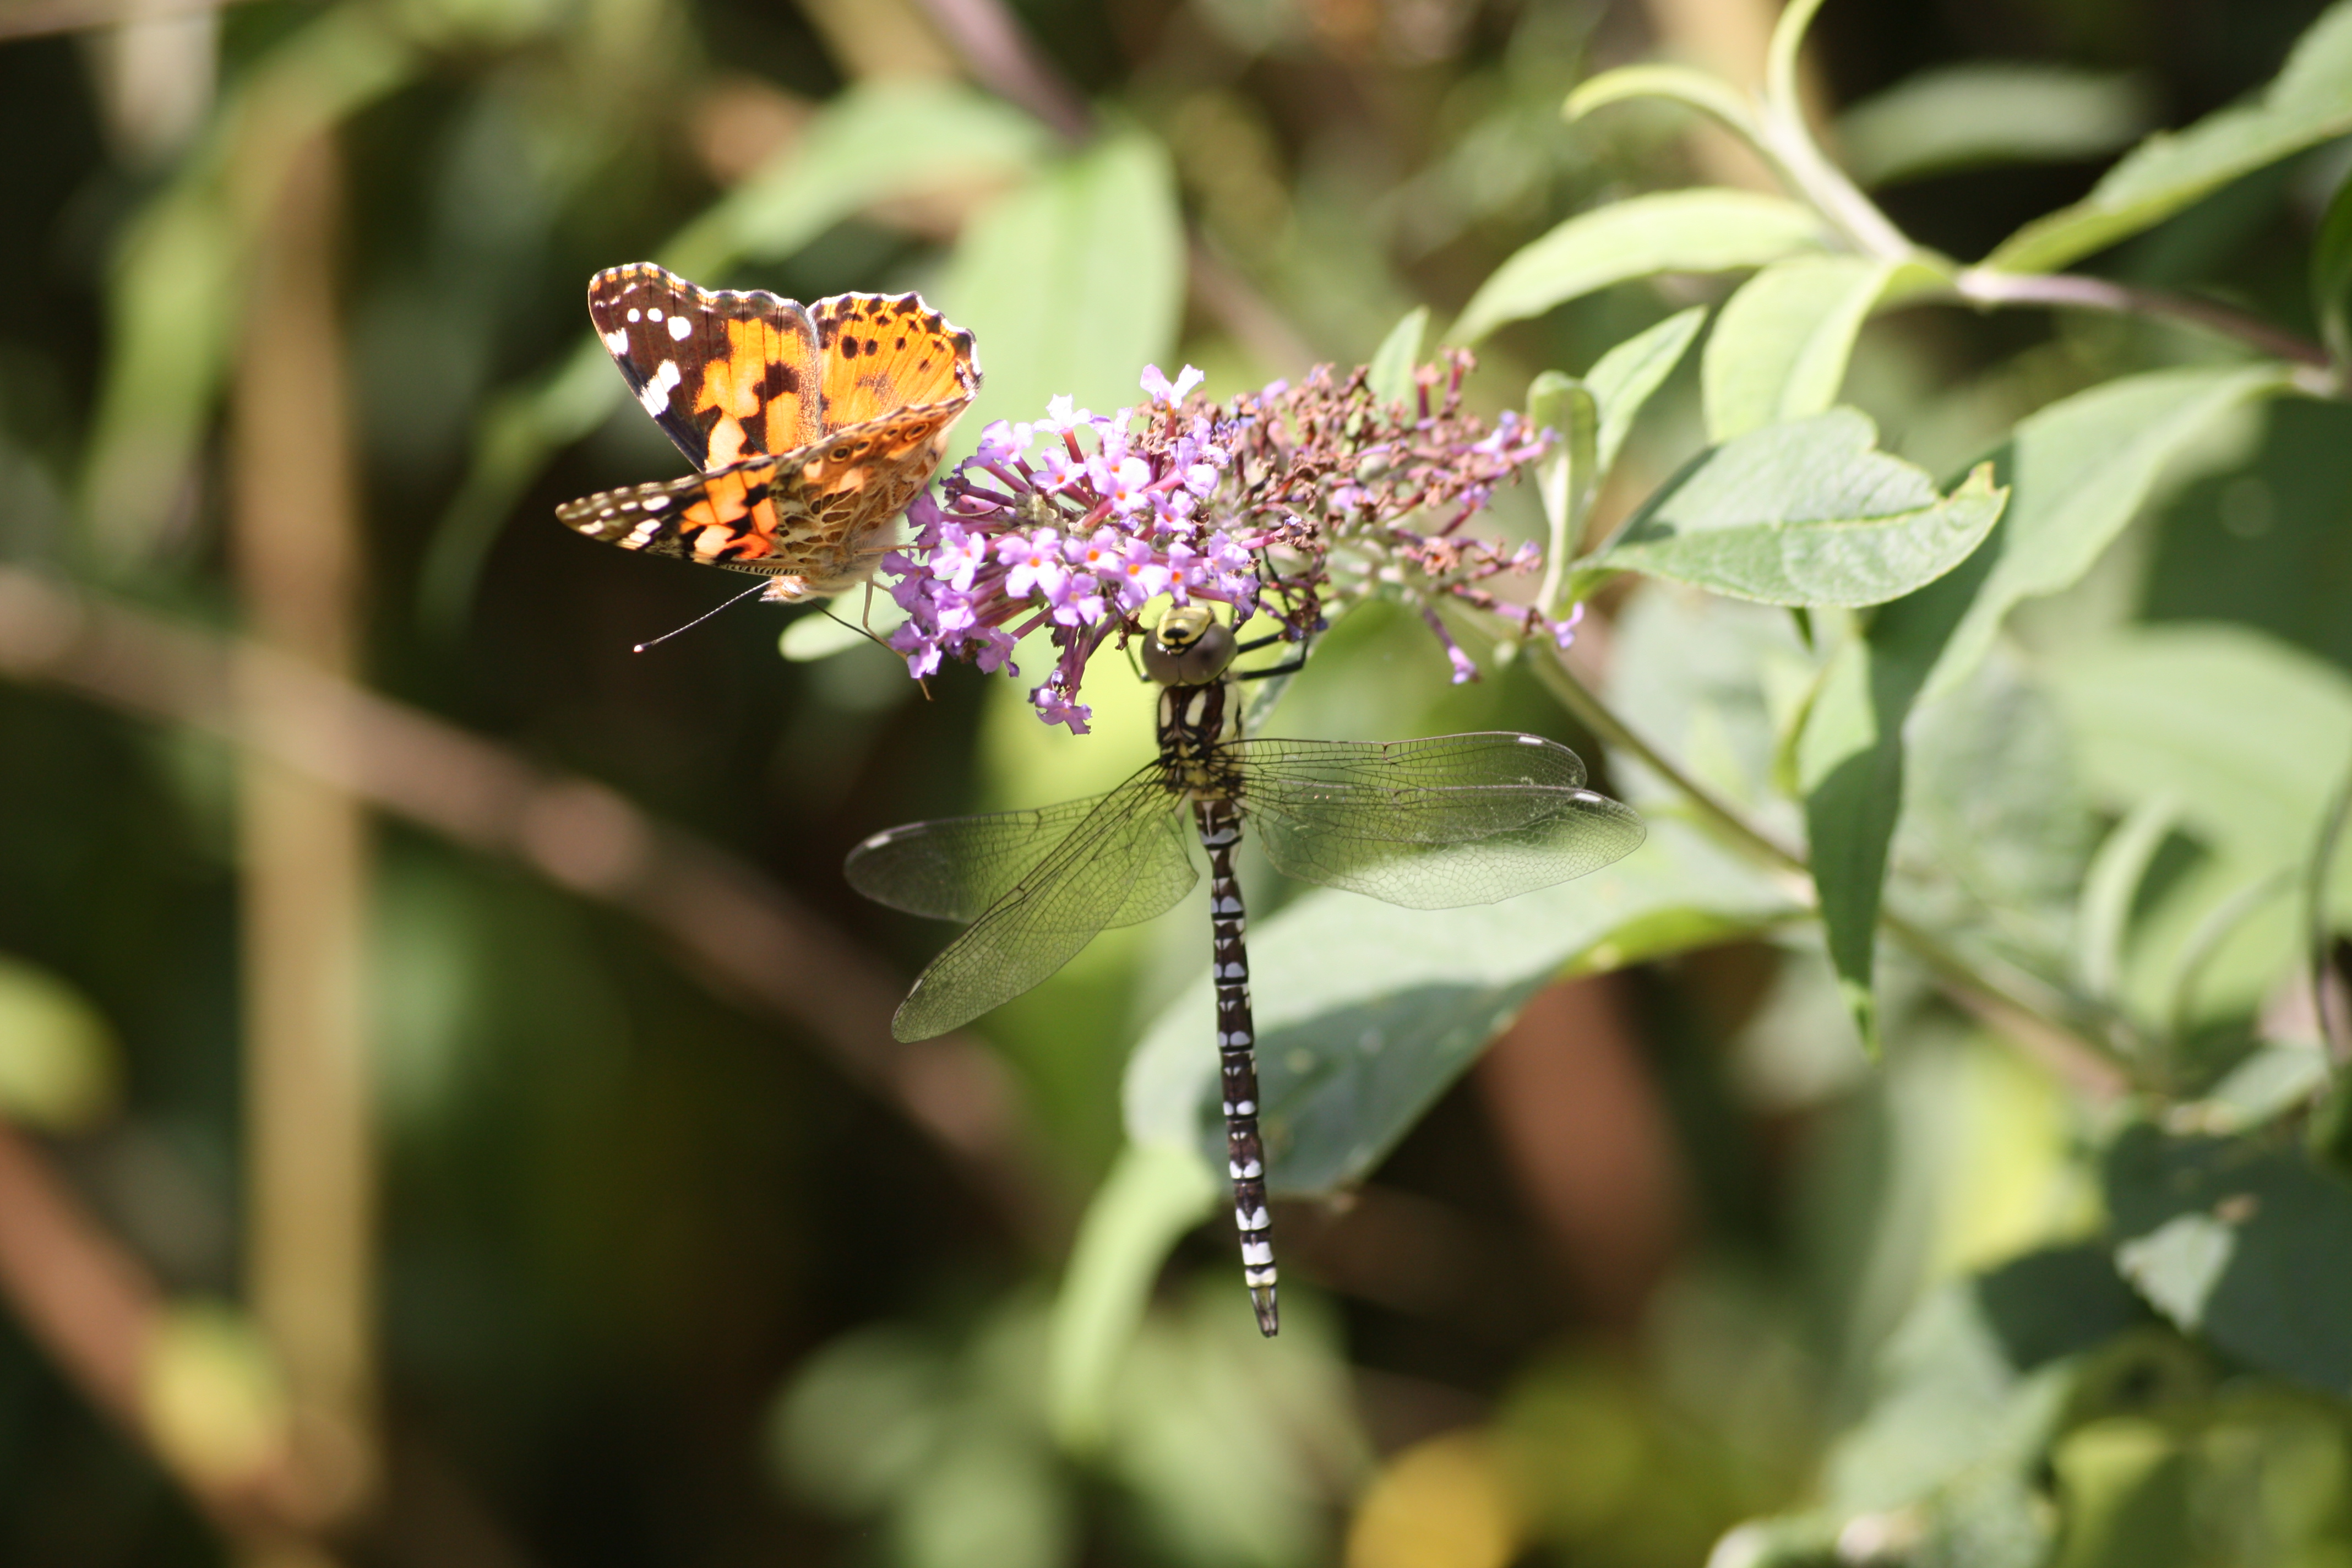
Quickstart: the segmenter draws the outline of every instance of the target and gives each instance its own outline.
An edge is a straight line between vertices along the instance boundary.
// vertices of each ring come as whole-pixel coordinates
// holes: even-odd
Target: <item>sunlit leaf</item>
[[[1895,269],[1895,263],[1849,256],[1796,257],[1764,268],[1732,295],[1720,312],[1702,359],[1702,378],[1708,439],[1720,443],[1761,426],[1824,414],[1835,402],[1856,337]]]
[[[2086,782],[2100,800],[2119,812],[2158,795],[2176,801],[2179,817],[2198,837],[2258,867],[2300,864],[2310,852],[2322,814],[2352,763],[2352,679],[2336,667],[2252,630],[2225,626],[2163,625],[2125,629],[2052,662],[2047,683],[2067,710]]]
[[[2083,70],[2041,63],[1973,61],[1922,71],[1854,105],[1837,121],[1836,140],[1843,163],[1864,185],[1882,185],[1963,168],[1990,164],[2082,160],[2114,152],[2145,133],[2152,123],[2150,95],[2142,81],[2129,75]]]
[[[2144,1297],[2175,1323],[2255,1366],[2339,1397],[2352,1394],[2352,1187],[2310,1165],[2298,1152],[2246,1140],[2168,1136],[2142,1123],[2125,1130],[2109,1152],[2105,1177],[2119,1268]]]
[[[2223,413],[2284,389],[2284,374],[2275,366],[2230,366],[2156,372],[2113,381],[2044,407],[2020,423],[2006,442],[1990,455],[1999,480],[2012,490],[2011,502],[1980,553],[1913,604],[1893,606],[1885,614],[1952,621],[1925,693],[1931,698],[1958,685],[1981,658],[2009,611],[2022,599],[2050,595],[2074,584],[2130,521],[2194,437]]]
[[[1583,380],[1599,407],[1596,460],[1599,473],[1608,473],[1645,403],[1678,365],[1706,319],[1706,307],[1696,306],[1682,310],[1612,348],[1596,362]]]
[[[1429,307],[1417,307],[1398,321],[1377,349],[1368,367],[1367,384],[1376,396],[1386,402],[1402,402],[1412,396],[1414,389],[1414,370],[1422,363],[1431,319]]]
[[[1208,1169],[1188,1151],[1162,1145],[1129,1144],[1097,1191],[1079,1226],[1054,1312],[1050,1354],[1050,1408],[1055,1432],[1066,1446],[1084,1451],[1099,1442],[1107,1420],[1112,1381],[1143,1318],[1151,1288],[1174,1243],[1209,1212],[1222,1189]]]
[[[1875,429],[1865,415],[1840,408],[1802,421],[1759,429],[1710,450],[1658,489],[1603,548],[1578,563],[1581,570],[1631,570],[1683,582],[1730,596],[1784,605],[1865,605],[1904,595],[1953,569],[1980,543],[2000,516],[2005,497],[1982,469],[1945,498],[1922,469],[1874,447]]]
[[[2223,184],[2305,148],[2352,131],[2352,5],[2338,0],[2300,38],[2279,75],[2257,100],[2216,111],[2180,132],[2157,134],[2115,165],[2083,201],[2026,225],[1984,259],[1987,268],[2021,272],[2053,270],[2149,227]]]
[[[1654,823],[1649,842],[1629,858],[1591,876],[1491,906],[1415,912],[1342,892],[1309,892],[1250,931],[1264,1131],[1270,1152],[1269,1184],[1283,1194],[1326,1193],[1364,1175],[1538,988],[1567,969],[1602,970],[1714,942],[1795,914],[1789,895],[1670,819]],[[1217,1104],[1213,995],[1205,975],[1155,1022],[1129,1064],[1126,1083],[1127,1123],[1131,1139],[1198,1149],[1222,1170],[1223,1129]]]
[[[1782,197],[1727,189],[1702,188],[1635,196],[1571,217],[1506,260],[1475,294],[1448,336],[1458,342],[1473,342],[1501,324],[1534,315],[1609,285],[1663,272],[1717,272],[1754,267],[1823,246],[1821,220],[1809,208]]]
[[[1107,141],[999,200],[971,222],[961,240],[936,304],[976,335],[985,379],[980,399],[957,429],[956,442],[967,450],[992,419],[1038,419],[1054,395],[1069,395],[1079,406],[1105,412],[1141,401],[1139,376],[1146,363],[1166,363],[1173,351],[1185,286],[1185,247],[1172,171],[1160,144],[1139,134]]]

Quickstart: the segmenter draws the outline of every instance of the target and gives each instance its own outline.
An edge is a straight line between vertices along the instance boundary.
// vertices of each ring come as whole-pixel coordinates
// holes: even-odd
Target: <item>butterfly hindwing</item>
[[[576,531],[633,550],[684,558],[762,574],[781,574],[796,570],[783,548],[789,542],[778,502],[779,461],[761,457],[709,473],[600,492],[558,508],[559,519]]]
[[[821,432],[821,380],[816,326],[800,303],[763,291],[709,291],[651,263],[635,263],[599,272],[589,285],[589,309],[594,327],[642,406],[697,468],[714,470],[750,456],[789,451],[815,439]]]

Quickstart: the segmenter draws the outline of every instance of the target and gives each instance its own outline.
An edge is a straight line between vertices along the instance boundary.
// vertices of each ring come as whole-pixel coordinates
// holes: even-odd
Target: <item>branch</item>
[[[890,1038],[887,1023],[905,987],[772,881],[700,839],[650,818],[610,789],[583,778],[551,773],[455,726],[258,647],[100,600],[18,568],[0,567],[0,675],[58,686],[146,717],[184,723],[323,781],[481,853],[513,859],[573,892],[632,913],[665,934],[708,984],[808,1038],[847,1077],[894,1107],[943,1151],[1031,1244],[1052,1246],[1063,1219],[1023,1155],[1013,1091],[999,1062],[968,1035],[908,1047]]]
[[[299,1545],[306,1563],[332,1563],[309,1527],[283,1444],[257,1468],[225,1468],[217,1459],[208,1465],[159,1431],[150,1416],[150,1381],[165,1310],[159,1290],[142,1265],[106,1232],[35,1144],[15,1127],[0,1121],[0,1289],[26,1332],[70,1384],[173,1480],[196,1509],[226,1536],[250,1549]]]
[[[2248,311],[2203,297],[2149,289],[2087,275],[2012,273],[1972,268],[1958,275],[1952,289],[1962,300],[1987,305],[2034,304],[2097,310],[2116,313],[2173,318],[2245,342],[2272,356],[2332,372],[2334,364],[2326,350]],[[2327,395],[2333,395],[2333,375]]]

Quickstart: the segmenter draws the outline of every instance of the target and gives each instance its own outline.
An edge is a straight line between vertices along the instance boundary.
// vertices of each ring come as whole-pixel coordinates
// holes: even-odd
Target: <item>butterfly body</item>
[[[789,601],[839,593],[866,580],[895,541],[896,521],[926,485],[944,452],[948,430],[975,397],[982,377],[971,333],[954,327],[915,295],[842,294],[804,305],[764,291],[707,290],[647,262],[605,269],[590,281],[589,310],[601,340],[640,404],[699,472],[681,479],[600,492],[558,509],[559,519],[578,531],[626,547],[772,577],[764,598]]]

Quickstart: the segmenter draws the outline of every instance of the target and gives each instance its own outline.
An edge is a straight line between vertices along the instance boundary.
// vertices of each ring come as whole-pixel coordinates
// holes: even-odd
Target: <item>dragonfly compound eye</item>
[[[1235,655],[1235,641],[1231,629],[1215,621],[1205,607],[1189,605],[1170,610],[1143,647],[1143,661],[1147,673],[1156,681],[1167,685],[1206,685],[1222,675]]]

